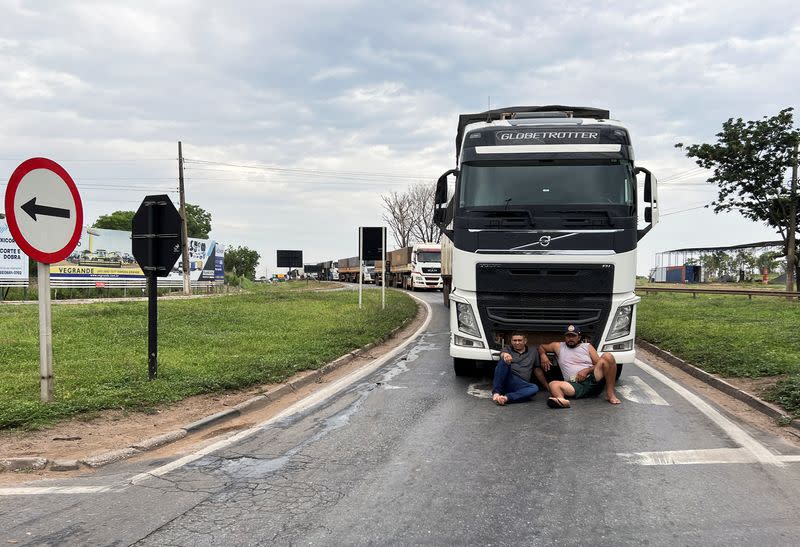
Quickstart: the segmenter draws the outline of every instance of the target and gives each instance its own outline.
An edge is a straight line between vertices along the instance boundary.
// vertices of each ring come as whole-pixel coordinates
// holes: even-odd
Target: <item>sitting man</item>
[[[538,386],[530,381],[533,373],[542,386],[548,386],[541,368],[537,353],[528,349],[526,336],[519,332],[513,332],[511,339],[511,346],[504,346],[495,369],[492,396],[493,401],[501,406],[507,403],[523,402],[531,399],[539,390]]]
[[[565,397],[579,398],[598,395],[605,389],[607,401],[612,404],[621,404],[614,391],[617,369],[616,361],[611,353],[604,353],[601,358],[590,343],[581,341],[581,333],[579,327],[569,324],[564,333],[565,342],[555,342],[540,345],[538,349],[542,368],[547,372],[552,364],[546,354],[550,351],[558,355],[559,366],[565,381],[554,381],[549,384],[550,397],[547,401],[547,405],[552,408],[569,408],[571,403]]]

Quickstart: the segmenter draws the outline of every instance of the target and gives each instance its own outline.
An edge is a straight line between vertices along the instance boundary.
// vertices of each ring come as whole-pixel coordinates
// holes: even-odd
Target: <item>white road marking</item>
[[[88,486],[58,487],[55,486],[51,487],[14,487],[0,488],[0,496],[34,495],[53,494],[89,494],[107,492],[112,490],[119,489],[119,487],[109,486]]]
[[[785,466],[785,457],[777,456],[771,452],[765,447],[754,439],[742,429],[713,408],[699,397],[655,369],[637,358],[634,364],[679,394],[719,427],[733,440],[752,455],[753,461],[766,465],[772,465],[780,467]],[[619,454],[623,456],[630,456],[630,454]]]
[[[638,376],[626,376],[624,384],[615,386],[616,392],[627,400],[637,403],[661,406],[669,406],[669,403],[665,400],[650,386]]]
[[[484,382],[481,383],[473,383],[468,386],[467,390],[467,394],[478,398],[492,399],[491,385]]]
[[[758,463],[756,456],[745,448],[721,448],[717,449],[682,450],[670,451],[644,452],[635,453],[617,454],[627,459],[629,463],[647,466],[670,465],[715,464],[727,464]],[[784,463],[800,463],[800,455],[776,456],[777,460]]]

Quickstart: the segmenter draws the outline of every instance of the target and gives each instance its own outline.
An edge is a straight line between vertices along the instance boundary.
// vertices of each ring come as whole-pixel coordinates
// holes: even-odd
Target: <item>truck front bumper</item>
[[[441,276],[412,276],[412,285],[414,288],[429,289],[443,289],[443,282]]]

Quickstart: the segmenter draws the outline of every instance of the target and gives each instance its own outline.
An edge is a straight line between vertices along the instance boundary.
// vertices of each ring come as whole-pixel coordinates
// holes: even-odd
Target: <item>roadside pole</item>
[[[790,292],[793,291],[796,285],[800,290],[800,279],[794,279],[797,268],[796,264],[797,258],[795,250],[797,225],[796,226],[797,214],[797,194],[798,172],[798,153],[800,153],[800,143],[796,143],[793,156],[789,212],[789,222],[787,242],[787,261],[786,284],[786,290]],[[792,281],[797,283],[795,286]]]
[[[140,267],[147,277],[148,297],[148,377],[151,381],[157,378],[157,316],[157,278],[167,276],[180,256],[180,248],[181,216],[167,195],[147,195],[134,215],[132,222],[132,252]]]
[[[157,368],[158,364],[157,355],[157,279],[155,271],[150,271],[147,276],[148,294],[148,376],[149,380],[153,380],[157,378]]]
[[[381,293],[382,309],[385,309],[385,285],[386,263],[386,228],[385,225],[382,229],[382,276]]]
[[[189,268],[188,249],[188,226],[185,203],[184,176],[182,148],[182,144],[180,140],[178,143],[179,169],[179,190],[181,225],[182,268],[183,270],[183,291],[185,295],[191,294],[190,272]]]
[[[11,175],[6,189],[4,201],[9,230],[16,243],[25,254],[37,262],[39,327],[40,379],[40,397],[43,402],[52,402],[54,394],[54,386],[50,276],[50,264],[62,261],[70,255],[80,240],[83,218],[82,202],[76,185],[65,169],[51,159],[37,157],[29,159],[20,164]]]
[[[40,369],[40,397],[43,402],[50,402],[53,398],[53,362],[52,339],[52,322],[50,288],[50,265],[37,261],[38,289],[39,323]]]
[[[362,289],[363,273],[362,258],[363,250],[362,252],[363,232],[363,227],[359,227],[359,245],[358,266],[359,270],[358,274],[359,284],[359,309],[363,308],[362,307]]]

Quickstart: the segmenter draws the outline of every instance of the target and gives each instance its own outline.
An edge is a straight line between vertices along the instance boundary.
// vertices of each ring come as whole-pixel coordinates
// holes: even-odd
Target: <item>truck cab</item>
[[[494,362],[513,331],[525,332],[531,345],[559,340],[565,324],[576,324],[600,353],[611,351],[619,364],[633,362],[637,297],[635,293],[636,244],[659,220],[655,178],[648,170],[634,165],[633,149],[627,128],[603,109],[561,106],[530,107],[520,106],[460,116],[456,140],[456,167],[443,174],[437,185],[434,218],[442,230],[442,267],[446,304],[450,305],[450,349],[456,375],[470,374],[476,362]],[[454,193],[449,193],[448,176],[455,175]],[[636,176],[644,173],[643,191],[639,192]]]

